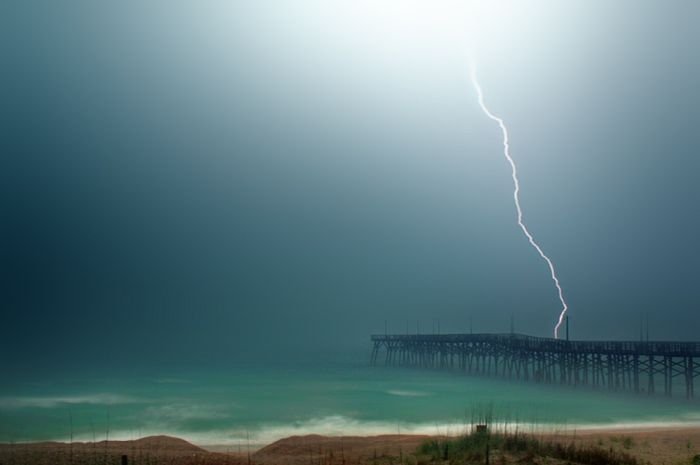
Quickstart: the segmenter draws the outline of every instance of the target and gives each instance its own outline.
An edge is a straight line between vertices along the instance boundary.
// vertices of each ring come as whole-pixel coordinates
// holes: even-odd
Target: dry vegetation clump
[[[465,435],[457,438],[431,439],[422,444],[417,455],[419,462],[433,464],[465,464],[514,463],[529,464],[552,463],[552,459],[566,463],[585,465],[642,465],[646,463],[627,453],[589,444],[563,443],[543,440],[532,435],[517,433],[495,433],[485,430]]]

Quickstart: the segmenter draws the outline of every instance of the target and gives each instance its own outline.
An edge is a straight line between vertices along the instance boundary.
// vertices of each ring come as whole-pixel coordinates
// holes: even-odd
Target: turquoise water
[[[370,367],[363,361],[353,362],[280,366],[238,365],[227,370],[165,373],[151,376],[80,377],[58,380],[17,380],[0,388],[0,441],[67,440],[72,430],[76,440],[105,439],[108,429],[110,439],[128,439],[153,434],[169,434],[182,437],[198,444],[227,444],[233,447],[246,441],[248,435],[252,444],[263,444],[284,436],[310,433],[333,434],[368,434],[405,432],[440,433],[457,433],[469,423],[475,411],[491,409],[498,420],[559,429],[568,429],[626,424],[692,423],[700,420],[700,403],[676,399],[650,399],[640,396],[560,388],[471,377],[459,374]]]

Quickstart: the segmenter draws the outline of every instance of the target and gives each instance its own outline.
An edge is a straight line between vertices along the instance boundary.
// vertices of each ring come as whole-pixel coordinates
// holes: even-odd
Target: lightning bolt
[[[493,114],[487,107],[484,102],[484,98],[482,90],[477,78],[475,63],[472,63],[470,68],[471,80],[478,97],[478,102],[482,110],[488,118],[496,122],[499,126],[502,132],[503,138],[503,153],[511,167],[511,174],[514,185],[513,197],[517,213],[517,223],[532,246],[547,264],[551,274],[551,278],[557,290],[562,307],[559,317],[554,329],[554,337],[558,339],[558,333],[568,309],[568,306],[564,298],[562,289],[552,261],[543,251],[534,238],[523,221],[523,215],[519,199],[520,187],[516,165],[510,154],[509,139],[508,131],[503,119]]]

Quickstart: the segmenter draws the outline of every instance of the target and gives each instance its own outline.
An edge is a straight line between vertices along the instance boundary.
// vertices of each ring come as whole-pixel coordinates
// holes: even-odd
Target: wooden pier
[[[512,333],[506,334],[384,335],[371,335],[373,346],[370,363],[399,366],[452,370],[474,375],[491,376],[544,383],[591,387],[622,391],[670,396],[683,393],[687,398],[694,398],[694,379],[700,375],[700,342],[622,341],[574,341],[536,337]]]

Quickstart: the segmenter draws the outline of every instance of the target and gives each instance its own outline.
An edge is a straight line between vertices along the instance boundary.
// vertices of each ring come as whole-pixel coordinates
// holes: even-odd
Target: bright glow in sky
[[[350,2],[328,2],[319,9],[327,24],[334,28],[351,29],[366,38],[378,39],[376,45],[384,47],[409,46],[422,47],[428,44],[451,42],[455,46],[465,50],[465,54],[475,46],[480,50],[494,46],[498,48],[508,42],[523,40],[524,36],[538,35],[542,30],[543,23],[549,20],[547,8],[538,8],[536,4],[506,0],[438,0],[434,1],[416,0],[387,0],[381,1],[359,0]]]

